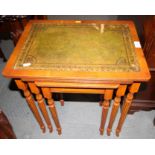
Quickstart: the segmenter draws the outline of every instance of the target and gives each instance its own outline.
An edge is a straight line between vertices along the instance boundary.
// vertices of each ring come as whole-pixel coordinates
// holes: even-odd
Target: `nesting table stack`
[[[19,89],[23,90],[25,98],[39,125],[43,132],[45,132],[45,126],[38,110],[37,106],[38,106],[51,133],[53,129],[47,110],[47,104],[50,111],[58,132],[60,135],[62,130],[60,123],[53,98],[51,93],[77,93],[100,94],[103,96],[101,121],[100,128],[100,134],[104,134],[105,122],[109,121],[107,129],[107,134],[110,135],[115,118],[122,98],[126,95],[123,104],[118,124],[116,130],[116,134],[118,137],[133,99],[134,93],[137,93],[141,82],[147,82],[150,78],[150,74],[140,45],[138,36],[134,25],[132,21],[77,21],[71,20],[67,21],[59,20],[33,20],[28,23],[4,69],[3,74],[5,77],[14,79]],[[109,109],[110,103],[113,98],[114,100],[110,116],[111,119],[107,120],[107,114]],[[35,94],[38,104],[36,104],[32,94]]]

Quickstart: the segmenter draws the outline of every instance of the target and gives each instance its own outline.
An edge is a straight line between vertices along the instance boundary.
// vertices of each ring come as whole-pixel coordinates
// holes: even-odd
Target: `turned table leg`
[[[42,88],[42,91],[45,98],[47,98],[50,111],[52,115],[52,117],[54,121],[57,128],[58,134],[61,134],[61,128],[58,117],[56,109],[53,98],[52,97],[52,93],[51,93],[49,88]]]
[[[31,91],[33,93],[36,95],[36,98],[38,102],[39,107],[41,111],[46,122],[50,132],[54,131],[53,130],[53,128],[49,117],[48,113],[46,109],[46,106],[43,99],[42,94],[41,94],[39,89],[33,82],[29,82],[28,84]]]
[[[104,127],[105,125],[108,112],[110,103],[110,101],[112,98],[113,93],[113,89],[106,89],[105,91],[103,104],[102,105],[102,114],[101,119],[100,130],[100,134],[103,135],[104,131]]]
[[[118,125],[116,129],[116,136],[119,136],[119,134],[121,130],[126,117],[129,109],[132,102],[134,93],[138,92],[140,85],[140,83],[133,83],[129,88],[129,93],[128,93],[122,108],[122,110]]]
[[[107,135],[110,136],[111,131],[114,121],[116,117],[116,115],[118,111],[118,109],[120,105],[121,97],[124,96],[127,86],[128,85],[120,85],[118,89],[117,88],[116,96],[114,100],[114,105],[113,103],[112,111],[110,117],[110,119],[107,130]]]
[[[45,127],[41,117],[36,106],[31,94],[29,90],[28,89],[27,84],[26,84],[20,80],[15,80],[16,83],[18,88],[22,90],[24,93],[24,95],[28,104],[30,108],[30,109],[34,115],[34,116],[39,124],[41,129],[42,129],[43,134],[45,131]]]

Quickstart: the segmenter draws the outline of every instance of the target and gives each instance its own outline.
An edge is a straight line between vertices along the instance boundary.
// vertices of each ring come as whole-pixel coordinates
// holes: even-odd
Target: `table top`
[[[43,80],[78,81],[78,80],[85,81],[103,81],[110,82],[114,81],[118,82],[147,81],[150,77],[148,69],[142,50],[139,45],[139,41],[134,24],[130,21],[52,21],[46,20],[38,21],[30,21],[26,27],[3,72],[4,77],[18,78]]]

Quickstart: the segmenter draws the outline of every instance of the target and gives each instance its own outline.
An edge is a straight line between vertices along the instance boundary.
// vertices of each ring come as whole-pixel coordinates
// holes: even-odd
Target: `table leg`
[[[103,135],[104,131],[104,127],[105,125],[108,112],[110,103],[110,101],[112,98],[113,93],[113,89],[106,89],[105,91],[103,104],[102,105],[102,114],[101,119],[100,130],[100,134]]]
[[[113,103],[112,111],[110,117],[110,119],[107,130],[107,135],[110,136],[111,131],[114,121],[116,117],[116,115],[118,111],[118,109],[120,105],[121,97],[124,96],[127,86],[128,85],[120,85],[118,89],[117,88],[116,96],[114,100],[114,105]]]
[[[132,102],[134,93],[138,92],[140,85],[140,83],[133,83],[129,88],[129,93],[128,93],[122,108],[122,110],[118,125],[116,129],[116,136],[119,136],[119,134],[121,130],[126,117],[129,109]]]
[[[100,95],[99,107],[100,106],[102,106],[103,100],[103,95]]]
[[[28,84],[31,91],[33,93],[36,95],[36,98],[38,102],[39,107],[41,111],[46,122],[50,132],[54,131],[53,130],[53,129],[49,116],[47,111],[46,108],[42,95],[40,92],[39,88],[32,82],[29,82]]]
[[[63,94],[61,93],[59,94],[61,106],[64,106]]]
[[[28,89],[27,84],[26,84],[20,80],[15,80],[16,83],[18,88],[22,90],[24,93],[24,95],[28,104],[30,108],[30,109],[34,115],[34,116],[39,124],[41,129],[42,129],[43,134],[45,131],[45,127],[41,117],[36,106],[31,94],[29,90]]]
[[[44,88],[43,86],[42,90],[44,97],[47,98],[50,111],[52,115],[52,117],[54,121],[57,128],[58,134],[61,134],[61,128],[58,117],[56,109],[53,98],[52,97],[52,93],[51,93],[49,88]]]

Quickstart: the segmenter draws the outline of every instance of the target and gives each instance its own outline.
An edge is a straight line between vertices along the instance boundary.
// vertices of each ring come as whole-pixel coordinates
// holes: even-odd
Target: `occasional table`
[[[58,134],[61,134],[61,127],[52,94],[53,92],[62,93],[78,93],[101,94],[104,99],[102,105],[102,112],[100,128],[100,134],[103,134],[107,117],[108,110],[110,105],[110,101],[114,98],[114,102],[112,105],[112,109],[109,122],[107,129],[107,134],[110,135],[115,118],[122,98],[127,92],[127,96],[124,102],[116,131],[116,135],[118,136],[120,132],[133,98],[134,93],[137,93],[141,82],[149,81],[150,75],[139,41],[135,27],[132,21],[77,21],[71,20],[67,21],[59,20],[33,20],[28,23],[4,69],[3,74],[5,77],[14,79],[19,89],[23,90],[26,100],[38,123],[43,132],[45,132],[45,125],[43,122],[32,94],[34,94],[38,103],[39,108],[51,133],[53,129],[46,107],[45,101],[47,100],[47,103],[58,132]]]

